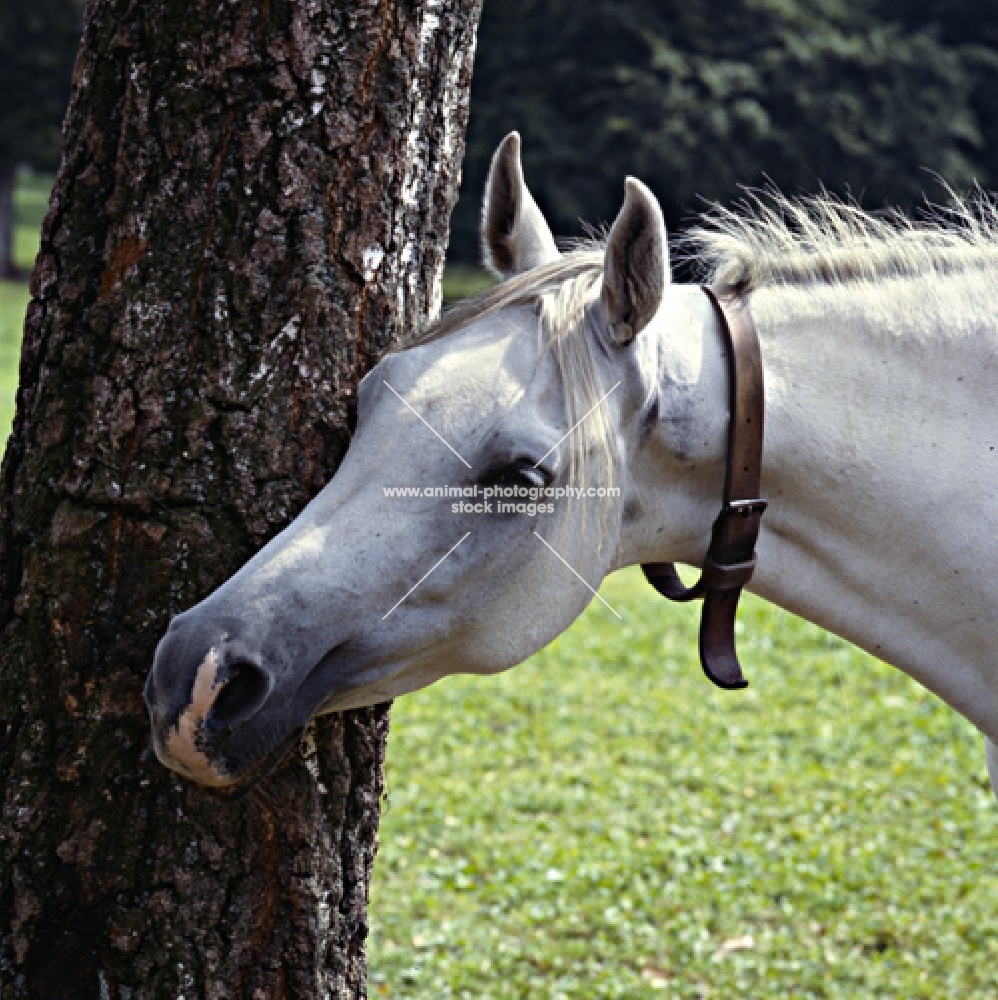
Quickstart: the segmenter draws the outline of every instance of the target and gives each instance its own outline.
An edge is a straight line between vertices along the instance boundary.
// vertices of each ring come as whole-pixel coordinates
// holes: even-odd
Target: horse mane
[[[773,191],[750,194],[737,210],[714,206],[703,225],[694,229],[682,239],[684,253],[703,280],[745,292],[768,286],[800,286],[940,276],[998,265],[998,201],[980,191],[969,202],[950,192],[953,201],[948,206],[930,206],[920,219],[912,220],[897,210],[874,214],[827,194],[794,199]]]

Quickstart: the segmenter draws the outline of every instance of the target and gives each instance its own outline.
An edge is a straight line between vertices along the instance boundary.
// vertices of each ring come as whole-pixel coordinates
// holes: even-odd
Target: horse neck
[[[995,739],[998,734],[998,671],[991,657],[996,619],[992,569],[998,556],[998,542],[991,527],[998,494],[998,440],[992,432],[995,334],[988,321],[993,278],[969,275],[961,278],[802,289],[775,289],[756,292],[751,303],[762,343],[767,389],[763,491],[770,501],[758,547],[758,568],[751,588],[768,599],[844,637],[919,679]]]

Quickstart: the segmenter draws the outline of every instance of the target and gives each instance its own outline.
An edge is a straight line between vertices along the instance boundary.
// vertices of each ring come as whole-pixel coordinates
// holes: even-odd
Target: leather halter
[[[735,650],[734,628],[738,601],[755,568],[755,546],[767,502],[759,497],[763,440],[764,394],[763,369],[757,333],[744,297],[740,293],[703,286],[714,308],[726,343],[730,417],[722,508],[713,525],[711,540],[699,580],[689,589],[682,583],[673,563],[650,563],[642,565],[645,577],[662,595],[677,602],[704,598],[699,637],[700,660],[707,677],[724,690],[747,687]]]

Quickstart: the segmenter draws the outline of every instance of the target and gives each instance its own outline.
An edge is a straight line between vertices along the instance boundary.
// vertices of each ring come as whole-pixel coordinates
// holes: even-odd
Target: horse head
[[[723,364],[716,348],[704,349],[715,321],[709,304],[695,287],[670,285],[666,229],[658,202],[641,181],[627,179],[625,201],[604,245],[561,254],[523,178],[516,133],[502,142],[493,159],[484,200],[482,235],[485,260],[503,281],[448,313],[408,349],[386,356],[359,385],[356,432],[336,475],[295,521],[201,603],[174,618],[158,647],[145,689],[156,753],[165,765],[200,783],[219,787],[244,783],[283,753],[313,716],[382,702],[457,672],[491,674],[517,664],[560,634],[586,608],[606,573],[623,565],[655,559],[700,560],[720,485],[725,423]]]

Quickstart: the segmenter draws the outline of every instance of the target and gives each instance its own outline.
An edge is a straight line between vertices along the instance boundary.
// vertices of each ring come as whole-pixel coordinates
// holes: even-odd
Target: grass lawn
[[[453,678],[395,703],[387,767],[387,804],[371,897],[371,996],[402,998],[812,998],[980,998],[998,998],[998,808],[987,782],[981,738],[971,726],[903,675],[801,621],[750,597],[739,622],[740,650],[751,685],[745,692],[723,693],[706,682],[695,660],[697,610],[667,604],[632,569],[609,578],[601,593],[624,617],[623,625],[597,601],[568,633],[519,668],[495,678]]]

